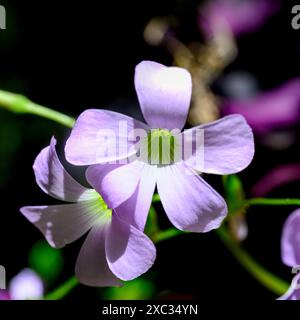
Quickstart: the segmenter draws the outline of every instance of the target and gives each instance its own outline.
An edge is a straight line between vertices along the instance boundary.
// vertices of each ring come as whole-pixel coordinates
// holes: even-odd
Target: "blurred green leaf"
[[[104,290],[103,294],[102,294],[105,299],[110,300],[144,300],[151,299],[155,292],[155,287],[153,283],[149,280],[139,278],[125,283],[123,287],[119,288],[115,287],[109,288]]]
[[[54,249],[45,241],[41,240],[34,245],[31,250],[29,254],[29,264],[30,268],[34,269],[42,278],[48,282],[55,280],[62,270],[63,266],[63,258],[60,250]]]

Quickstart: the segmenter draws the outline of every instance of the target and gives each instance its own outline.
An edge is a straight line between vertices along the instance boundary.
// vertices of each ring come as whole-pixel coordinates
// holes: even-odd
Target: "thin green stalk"
[[[48,294],[44,297],[44,300],[59,300],[63,298],[73,290],[79,283],[75,276],[73,276],[53,291]],[[157,243],[174,237],[178,235],[183,233],[183,232],[174,228],[170,228],[170,229],[165,230],[158,233],[152,239],[154,243]]]
[[[252,258],[250,254],[245,251],[233,238],[228,232],[224,226],[216,230],[218,235],[224,244],[227,248],[241,265],[259,282],[275,294],[280,296],[286,292],[289,288],[289,284],[280,278],[270,272],[263,267]]]
[[[53,291],[52,292],[45,296],[44,300],[59,300],[66,296],[70,291],[76,287],[79,283],[75,276],[73,276]]]
[[[22,95],[0,90],[0,107],[12,112],[24,114],[31,114],[46,118],[68,127],[72,128],[75,122],[75,119],[71,117],[64,114],[41,105],[35,103],[31,101],[26,97]]]
[[[244,204],[246,207],[256,205],[267,205],[271,206],[280,205],[295,205],[300,206],[300,199],[282,198],[253,198],[245,201]]]
[[[274,275],[259,264],[232,238],[225,228],[226,227],[221,227],[216,231],[218,235],[224,244],[242,266],[258,281],[264,286],[277,295],[280,296],[286,292],[289,288],[289,284],[283,280],[278,277]],[[58,300],[63,298],[75,288],[79,283],[74,276],[64,283],[52,292],[45,296],[44,300]],[[158,233],[153,236],[152,239],[154,243],[158,243],[175,237],[181,234],[186,233],[181,231],[174,228],[169,229],[165,230]]]
[[[153,235],[152,239],[154,243],[158,243],[175,237],[178,235],[183,234],[185,233],[179,230],[174,228],[169,228],[171,229],[164,230],[159,232],[154,235]]]

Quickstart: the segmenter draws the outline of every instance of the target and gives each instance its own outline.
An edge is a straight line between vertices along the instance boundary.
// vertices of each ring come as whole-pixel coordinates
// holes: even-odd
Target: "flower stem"
[[[48,294],[44,297],[44,300],[59,300],[66,296],[70,291],[76,287],[79,283],[75,276],[73,276],[53,291]]]
[[[152,240],[154,243],[158,243],[163,241],[166,240],[170,239],[177,236],[178,235],[186,233],[186,232],[181,231],[175,228],[169,228],[169,229],[161,231],[157,233],[152,236]]]
[[[300,205],[300,199],[279,198],[278,198],[253,198],[245,201],[244,204],[246,207],[254,205],[277,205]]]
[[[264,286],[277,295],[280,296],[286,292],[289,288],[289,284],[280,278],[274,275],[263,267],[258,263],[233,239],[224,226],[223,226],[216,230],[218,235],[224,244],[242,266],[259,282]]]
[[[41,105],[35,103],[31,101],[26,97],[22,95],[0,90],[0,107],[1,107],[12,112],[23,114],[31,114],[40,116],[56,122],[65,126],[72,128],[75,122],[75,119],[69,116],[64,114]]]
[[[218,235],[228,249],[242,266],[258,281],[267,288],[274,293],[279,296],[285,293],[289,289],[289,284],[265,269],[259,264],[245,251],[240,247],[238,243],[234,240],[223,226],[216,231]],[[79,283],[77,279],[74,276],[68,280],[52,292],[45,296],[44,300],[58,300],[63,298],[75,288]],[[178,235],[187,233],[181,231],[174,228],[171,228],[166,230],[158,232],[152,237],[153,243],[158,243],[175,237]]]

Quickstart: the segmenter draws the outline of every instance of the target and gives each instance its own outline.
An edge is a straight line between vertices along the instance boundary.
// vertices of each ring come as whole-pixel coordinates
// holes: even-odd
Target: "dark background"
[[[166,64],[172,64],[172,57],[162,48],[153,48],[146,44],[143,38],[143,30],[149,20],[155,16],[175,15],[180,23],[177,31],[182,42],[201,41],[202,37],[196,22],[198,1],[181,0],[175,1],[85,1],[77,4],[72,1],[22,1],[2,0],[0,4],[5,5],[7,12],[7,30],[0,32],[0,89],[23,93],[36,102],[75,116],[88,108],[109,108],[140,117],[133,82],[134,66],[142,60],[153,60]],[[9,279],[28,264],[28,253],[33,244],[43,236],[18,211],[21,206],[56,203],[40,191],[34,180],[32,164],[39,151],[48,144],[53,134],[60,138],[60,149],[69,132],[61,126],[50,121],[32,116],[19,116],[0,110],[0,218],[0,264],[6,267]],[[210,300],[217,299],[275,299],[274,295],[258,283],[241,268],[213,232],[206,234],[184,235],[157,245],[158,256],[154,266],[146,276],[154,280],[158,291],[170,290],[183,296]],[[284,1],[281,11],[269,19],[258,32],[238,38],[239,56],[225,71],[240,69],[249,71],[257,77],[261,89],[266,90],[281,84],[289,79],[300,75],[300,30],[294,31],[291,27],[291,8],[294,2]],[[282,264],[280,254],[280,236],[283,223],[293,207],[253,207],[248,211],[249,235],[244,246],[258,261],[271,271],[289,281],[292,277],[289,269]],[[296,144],[284,151],[275,151],[263,146],[257,141],[256,155],[252,165],[240,175],[248,196],[253,185],[262,175],[278,164],[299,162],[299,138]],[[73,275],[75,263],[83,238],[63,250],[66,259],[63,273],[56,284]],[[269,196],[286,197],[300,197],[300,181],[278,189]],[[97,299],[96,290],[80,286],[69,295],[68,299]],[[204,177],[222,193],[221,177]],[[168,225],[163,211],[159,210],[162,226]]]

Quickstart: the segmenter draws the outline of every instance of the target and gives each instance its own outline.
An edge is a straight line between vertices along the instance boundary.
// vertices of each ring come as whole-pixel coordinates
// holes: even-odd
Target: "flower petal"
[[[142,175],[137,188],[134,193],[130,198],[115,209],[115,211],[119,214],[123,221],[134,226],[136,228],[142,231],[144,230],[152,200],[156,184],[156,167],[147,165],[145,165]]]
[[[146,125],[130,117],[112,111],[91,109],[83,112],[77,120],[69,138],[66,143],[65,152],[67,161],[75,165],[88,165],[100,163],[106,163],[111,162],[115,163],[117,160],[126,158],[136,153],[136,149],[134,147],[137,143],[131,138],[131,134],[134,129],[142,129],[145,133],[150,129]]]
[[[207,232],[220,226],[227,213],[227,207],[223,198],[200,177],[182,164],[177,164],[169,166],[158,168],[157,183],[158,192],[163,206],[169,219],[178,229],[183,230],[197,232]]]
[[[265,197],[269,193],[275,189],[283,186],[290,183],[300,180],[300,163],[290,163],[288,164],[283,164],[271,169],[268,173],[258,180],[252,188],[251,193],[256,197]]]
[[[39,154],[35,160],[33,167],[36,180],[37,183],[41,189],[52,197],[57,199],[66,201],[71,202],[76,202],[80,200],[88,200],[95,197],[95,192],[84,187],[74,180],[64,168],[61,163],[56,152],[55,146],[56,144],[56,139],[53,137],[49,146],[43,149]]]
[[[287,265],[292,267],[300,264],[300,209],[293,211],[288,218],[285,223],[283,228],[281,240],[281,253],[283,262]]]
[[[106,258],[105,249],[105,241],[107,230],[109,223],[107,224],[99,220],[99,223],[92,228],[87,237],[80,251],[77,261],[75,269],[76,276],[80,282],[86,285],[103,287],[110,286],[121,286],[122,284],[120,280],[113,274],[109,268]]]
[[[144,61],[137,65],[135,72],[135,86],[138,97],[144,117],[151,128],[174,129],[182,129],[186,121],[188,113],[191,98],[192,86],[191,76],[187,70],[176,67],[169,67],[150,61]]]
[[[30,206],[21,208],[20,210],[23,215],[41,231],[50,245],[56,248],[60,248],[78,239],[90,229],[97,220],[101,214],[101,208],[99,208],[98,200],[81,202],[75,204],[44,206]]]
[[[300,300],[300,273],[298,273],[293,279],[290,287],[286,293],[277,299],[278,300]]]
[[[110,164],[106,165],[93,165],[88,168],[86,172],[86,177],[88,181],[93,187],[97,192],[99,192],[110,209],[113,209],[117,207],[133,195],[137,187],[140,180],[145,163],[138,161],[134,161],[130,163],[122,166]]]
[[[183,134],[185,144],[190,143],[189,139],[194,139],[196,130],[204,130],[204,149],[202,144],[200,142],[197,148],[202,148],[201,150],[193,149],[193,155],[186,162],[195,169],[201,172],[217,174],[230,174],[239,172],[246,168],[252,161],[254,154],[254,141],[253,134],[251,129],[243,117],[239,115],[231,115],[216,121],[187,130]],[[204,161],[200,160],[196,153],[197,151],[202,152],[204,151]]]
[[[156,251],[154,246],[150,239],[142,232],[121,220],[115,212],[113,216],[110,228],[108,230],[106,242],[106,254],[108,263],[110,268],[117,277],[126,281],[131,280],[139,276],[149,270],[149,268],[153,265],[156,255]]]

